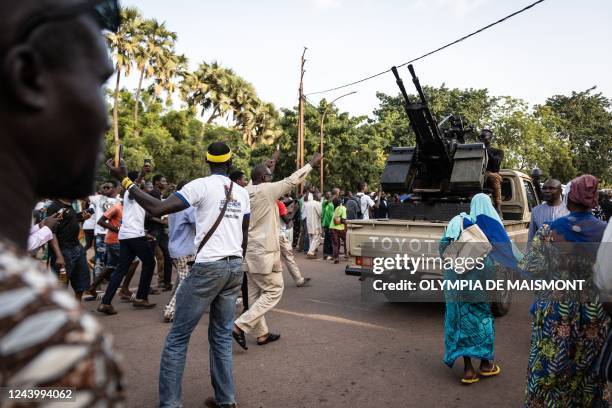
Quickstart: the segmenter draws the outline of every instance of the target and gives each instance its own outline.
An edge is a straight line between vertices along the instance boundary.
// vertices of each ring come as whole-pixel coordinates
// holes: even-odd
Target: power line
[[[538,0],[531,4],[494,22],[475,31],[456,40],[431,51],[411,60],[396,66],[399,68],[424,58],[438,52],[467,39],[486,30],[511,18],[528,10],[545,1],[546,0]],[[344,85],[320,91],[308,93],[305,95],[312,95],[330,92],[344,88],[364,82],[390,72],[392,70],[389,69],[356,81]]]

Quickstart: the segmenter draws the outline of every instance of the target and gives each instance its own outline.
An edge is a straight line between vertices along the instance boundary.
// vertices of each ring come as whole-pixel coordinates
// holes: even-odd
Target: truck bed
[[[351,220],[347,222],[347,246],[349,254],[349,265],[347,269],[347,274],[349,269],[355,272],[365,272],[371,268],[371,264],[365,260],[375,257],[393,257],[397,254],[405,254],[416,257],[438,257],[439,242],[448,223],[443,222],[414,221],[390,219],[372,219],[370,220]],[[503,222],[505,228],[511,239],[515,242],[526,242],[529,222],[508,220]]]

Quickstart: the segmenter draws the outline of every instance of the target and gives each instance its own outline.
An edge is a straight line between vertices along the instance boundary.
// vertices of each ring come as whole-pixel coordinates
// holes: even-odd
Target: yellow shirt
[[[336,217],[340,218],[341,220],[345,220],[347,216],[346,208],[343,204],[334,209],[334,217],[331,222],[329,227],[330,229],[341,230],[345,230],[345,224],[343,223],[336,225],[334,221]]]

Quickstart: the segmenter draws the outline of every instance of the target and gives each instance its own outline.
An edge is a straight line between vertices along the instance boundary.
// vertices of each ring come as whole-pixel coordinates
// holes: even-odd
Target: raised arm
[[[270,183],[265,187],[270,199],[274,200],[288,192],[292,191],[295,187],[304,182],[306,178],[313,168],[319,165],[322,158],[322,156],[317,152],[305,166],[298,170],[288,177],[278,182]]]
[[[170,196],[167,200],[161,201],[151,196],[138,188],[137,182],[132,183],[127,177],[127,171],[124,164],[118,167],[113,166],[113,158],[105,162],[110,172],[117,180],[121,181],[124,188],[127,188],[127,193],[129,194],[129,198],[134,200],[146,211],[155,217],[160,217],[164,215],[181,211],[188,207],[188,204],[175,195]]]

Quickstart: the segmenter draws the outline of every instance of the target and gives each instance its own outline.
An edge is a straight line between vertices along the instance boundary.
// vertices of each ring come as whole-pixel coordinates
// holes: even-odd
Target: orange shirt
[[[114,205],[106,211],[103,215],[109,220],[109,224],[118,229],[120,228],[123,212],[123,205],[121,202]],[[119,244],[118,233],[107,229],[107,233],[105,237],[105,244]]]

